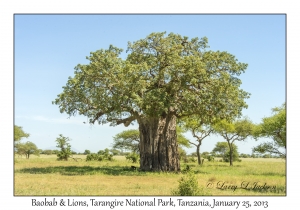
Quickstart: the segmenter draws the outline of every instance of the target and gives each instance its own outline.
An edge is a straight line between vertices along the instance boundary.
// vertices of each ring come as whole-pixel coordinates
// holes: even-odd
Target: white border
[[[222,0],[214,1],[179,1],[175,0],[171,1],[141,1],[137,0],[127,1],[88,1],[60,1],[56,0],[48,1],[32,0],[28,1],[20,0],[2,0],[0,3],[0,22],[1,26],[0,53],[1,66],[0,75],[1,82],[0,83],[1,107],[0,112],[1,119],[0,124],[1,131],[4,131],[4,136],[1,132],[2,148],[2,154],[0,160],[1,168],[0,195],[1,201],[0,206],[4,209],[15,209],[15,207],[27,208],[31,208],[31,197],[13,197],[13,162],[12,151],[13,145],[12,141],[13,131],[13,43],[13,15],[16,13],[110,13],[178,13],[203,13],[207,14],[212,13],[276,13],[287,14],[287,56],[287,99],[288,121],[288,176],[287,197],[232,197],[229,199],[240,200],[268,200],[270,204],[269,209],[284,207],[294,207],[298,206],[298,197],[299,183],[295,177],[299,172],[299,162],[296,156],[297,143],[300,141],[296,136],[296,129],[300,126],[295,123],[299,112],[299,103],[297,99],[299,96],[298,85],[299,81],[299,57],[298,53],[299,45],[299,21],[298,4],[294,1],[278,1],[274,0],[262,1],[254,0],[248,1],[226,1]],[[71,197],[57,197],[58,200]],[[89,197],[83,197],[82,200],[89,200]],[[217,197],[217,199],[227,199],[222,197]]]

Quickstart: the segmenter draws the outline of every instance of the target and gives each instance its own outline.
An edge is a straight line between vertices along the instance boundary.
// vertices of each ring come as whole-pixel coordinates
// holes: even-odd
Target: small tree
[[[233,164],[234,144],[235,141],[243,141],[248,137],[252,135],[255,127],[253,123],[249,120],[246,118],[243,119],[234,121],[235,122],[230,122],[223,120],[214,125],[214,128],[218,134],[219,133],[227,142],[229,147],[229,158],[230,166],[234,165]]]
[[[71,149],[71,145],[68,142],[71,140],[67,137],[64,137],[61,133],[57,139],[56,138],[57,145],[56,147],[60,148],[60,150],[57,155],[58,159],[59,160],[63,160],[68,161],[68,159],[71,155],[72,153]]]
[[[210,126],[206,125],[205,126],[202,119],[201,121],[201,118],[189,117],[182,120],[182,124],[184,129],[191,132],[194,138],[196,138],[196,142],[195,142],[188,140],[188,142],[196,147],[196,152],[198,161],[198,165],[200,165],[202,164],[201,157],[200,148],[202,144],[202,141],[207,137],[213,132],[213,130]]]
[[[113,146],[112,144],[113,149],[128,150],[132,152],[139,153],[139,147],[140,137],[139,130],[132,129],[130,130],[126,130],[118,134],[114,137],[113,138]]]
[[[228,162],[229,162],[230,158],[230,150],[229,146],[227,142],[217,142],[213,150],[212,149],[212,153],[218,155],[216,156],[222,157],[223,161]],[[238,153],[238,149],[236,145],[234,143],[233,145],[233,161],[237,161],[239,156]]]
[[[83,154],[86,155],[90,154],[91,153],[90,150],[85,150]]]
[[[17,154],[21,155],[25,155],[28,160],[31,154],[38,156],[39,156],[40,152],[40,151],[35,144],[29,141],[25,142],[27,143],[19,143],[15,145]]]
[[[216,155],[218,157],[224,157],[226,152],[227,152],[228,148],[229,150],[228,143],[226,142],[217,142],[213,150],[212,149],[212,153]]]

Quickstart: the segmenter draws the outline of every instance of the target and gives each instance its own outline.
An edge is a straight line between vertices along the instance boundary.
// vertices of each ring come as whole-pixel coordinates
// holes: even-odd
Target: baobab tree
[[[120,57],[122,49],[110,45],[106,51],[102,49],[91,53],[88,58],[89,64],[78,64],[75,68],[74,76],[69,78],[66,85],[53,103],[59,106],[61,112],[71,116],[77,114],[86,116],[91,124],[97,122],[101,124],[110,122],[112,126],[123,124],[128,127],[132,122],[137,122],[139,126],[140,138],[140,170],[178,171],[180,168],[176,130],[177,119],[193,115],[209,118],[215,118],[230,119],[239,115],[242,109],[247,107],[244,99],[249,97],[248,93],[239,88],[241,82],[238,76],[246,70],[247,64],[238,62],[234,56],[226,52],[214,51],[207,51],[208,42],[206,37],[189,39],[178,34],[171,33],[167,35],[163,33],[152,33],[145,38],[129,44],[127,50],[128,56],[124,59]]]

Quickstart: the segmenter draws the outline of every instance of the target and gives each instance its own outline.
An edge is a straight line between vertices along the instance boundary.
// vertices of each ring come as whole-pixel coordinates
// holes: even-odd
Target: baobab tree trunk
[[[173,115],[166,115],[166,116],[138,119],[140,135],[140,169],[144,171],[180,171],[180,164],[179,160],[178,147],[176,135],[176,117]]]

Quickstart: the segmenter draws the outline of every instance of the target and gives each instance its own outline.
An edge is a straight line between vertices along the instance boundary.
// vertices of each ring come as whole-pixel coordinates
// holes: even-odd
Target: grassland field
[[[177,188],[181,177],[186,176],[184,170],[180,173],[162,172],[141,172],[137,170],[132,170],[131,166],[140,167],[137,163],[134,164],[128,161],[122,156],[114,156],[115,161],[85,161],[85,155],[75,155],[72,157],[81,158],[77,162],[72,159],[68,161],[57,161],[55,155],[40,155],[39,157],[31,156],[28,160],[23,157],[15,157],[14,166],[14,196],[32,196],[36,195],[43,196],[51,195],[79,196],[87,195],[92,196],[122,196],[126,195],[133,196],[172,196],[172,190]],[[259,195],[268,196],[286,196],[286,163],[284,159],[266,158],[242,158],[242,162],[234,162],[234,166],[229,166],[229,163],[215,161],[209,163],[206,159],[203,166],[199,166],[195,163],[181,163],[181,168],[185,169],[188,164],[197,178],[199,187],[202,188],[206,195],[219,196],[235,196],[244,195],[255,196]]]

